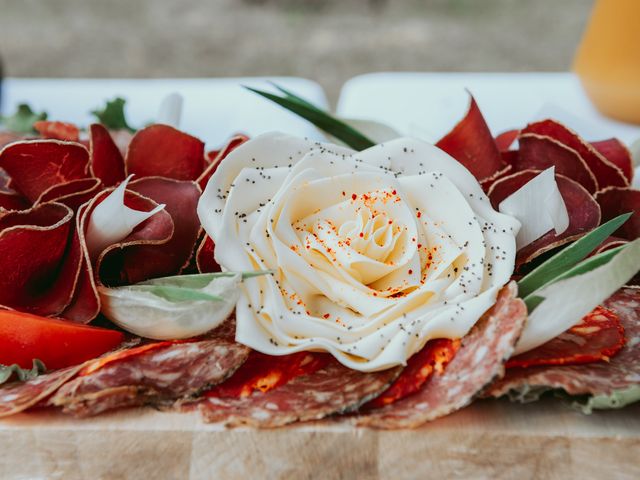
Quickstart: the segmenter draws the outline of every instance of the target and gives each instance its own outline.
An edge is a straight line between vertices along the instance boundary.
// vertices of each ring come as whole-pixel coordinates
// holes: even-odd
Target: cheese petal
[[[166,205],[162,204],[148,212],[134,210],[124,204],[124,196],[127,185],[133,175],[131,175],[126,179],[94,209],[89,220],[86,238],[87,246],[91,258],[94,258],[107,247],[124,239],[140,224],[163,209]]]
[[[162,101],[159,108],[156,120],[156,123],[169,125],[175,128],[179,128],[181,119],[184,100],[180,94],[174,92],[166,96]]]
[[[555,179],[555,166],[542,172],[500,203],[499,212],[512,216],[519,220],[522,225],[516,238],[517,248],[520,249],[536,240],[551,230],[555,230],[556,235],[563,233],[569,226],[569,215]]]

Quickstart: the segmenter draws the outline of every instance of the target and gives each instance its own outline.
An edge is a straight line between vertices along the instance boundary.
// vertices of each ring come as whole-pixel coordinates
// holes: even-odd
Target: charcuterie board
[[[519,478],[553,479],[568,478],[595,479],[602,478],[631,479],[640,477],[640,404],[621,410],[599,412],[586,416],[569,409],[557,400],[548,400],[525,405],[511,404],[506,401],[481,401],[457,413],[415,430],[381,431],[354,428],[346,422],[312,423],[274,430],[226,429],[218,425],[202,423],[197,415],[161,412],[150,409],[134,409],[81,420],[49,412],[23,414],[0,422],[0,444],[3,454],[0,461],[0,479],[133,479],[146,478],[193,479],[262,478],[360,478],[367,479],[454,478]]]

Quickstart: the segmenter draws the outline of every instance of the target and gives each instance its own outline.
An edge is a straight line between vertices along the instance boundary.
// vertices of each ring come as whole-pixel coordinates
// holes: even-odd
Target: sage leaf
[[[115,324],[130,332],[144,337],[158,340],[181,339],[201,335],[215,328],[227,319],[234,309],[240,293],[240,285],[244,279],[272,273],[270,270],[259,272],[223,272],[207,274],[186,275],[153,279],[134,285],[110,288],[102,286],[98,288],[102,303],[102,313]]]
[[[127,123],[124,107],[126,103],[125,99],[118,97],[117,98],[107,101],[103,108],[91,111],[91,114],[96,117],[99,122],[107,128],[111,130],[120,130],[125,129],[134,134],[136,130]]]
[[[10,380],[15,377],[16,380],[22,382],[33,379],[46,372],[46,368],[43,362],[38,359],[34,359],[32,362],[32,369],[23,369],[16,364],[10,365],[11,366],[0,365],[0,385]]]
[[[34,112],[28,104],[20,104],[14,114],[6,117],[0,115],[0,123],[3,124],[4,128],[9,131],[19,133],[29,134],[36,133],[34,126],[34,122],[45,120],[47,119],[47,113],[43,112],[38,113]]]

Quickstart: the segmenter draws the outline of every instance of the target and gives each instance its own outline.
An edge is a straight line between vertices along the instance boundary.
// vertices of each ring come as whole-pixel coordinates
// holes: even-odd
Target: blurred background
[[[193,0],[0,0],[0,52],[6,77],[185,77],[283,75],[307,77],[319,82],[326,90],[331,102],[335,102],[342,84],[352,76],[373,71],[560,71],[568,69],[592,5],[592,0],[213,0],[205,2]]]

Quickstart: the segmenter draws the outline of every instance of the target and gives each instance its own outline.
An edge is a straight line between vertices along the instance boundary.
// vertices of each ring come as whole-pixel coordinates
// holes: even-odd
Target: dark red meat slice
[[[422,350],[410,358],[401,374],[389,388],[379,396],[365,404],[360,410],[364,411],[384,407],[419,391],[432,375],[442,373],[447,365],[455,355],[460,345],[460,340],[437,339],[428,342]]]
[[[209,236],[205,234],[196,252],[196,263],[199,272],[204,273],[221,272],[221,268],[214,259],[214,252],[215,246],[213,240]]]
[[[617,315],[606,309],[599,307],[583,318],[580,323],[548,342],[534,349],[511,358],[507,363],[507,368],[539,366],[544,365],[570,365],[588,363],[599,361],[607,361],[623,348],[625,341],[624,330]]]
[[[509,149],[517,139],[519,135],[520,131],[516,129],[512,129],[501,133],[495,139],[496,144],[498,148],[501,152],[508,151]]]
[[[139,262],[134,270],[144,278],[130,278],[127,268],[132,263],[138,248],[153,245],[164,245],[171,239],[174,231],[174,224],[170,214],[165,211],[160,211],[135,228],[131,234],[121,241],[106,248],[94,262],[95,270],[99,275],[100,280],[108,286],[135,283],[151,276],[144,273],[145,268],[150,272],[157,271],[158,265],[145,262]],[[133,191],[127,190],[125,194],[125,204],[131,208],[142,211],[149,211],[158,206],[156,202]],[[107,190],[100,193],[89,203],[81,218],[81,227],[84,236],[88,227],[88,222],[93,209],[111,192]]]
[[[93,176],[101,180],[106,187],[115,186],[125,179],[125,174],[124,159],[119,149],[109,131],[102,124],[92,124],[90,127],[90,166]]]
[[[468,405],[485,387],[504,374],[504,364],[511,355],[527,318],[527,311],[524,302],[516,296],[516,285],[512,282],[500,292],[496,303],[462,340],[462,345],[442,374],[433,375],[420,391],[390,405],[358,417],[356,421],[357,425],[377,428],[413,428],[451,413]]]
[[[34,379],[23,382],[15,382],[0,386],[0,418],[10,416],[24,411],[32,407],[46,399],[65,383],[76,375],[82,365],[78,365],[39,376]]]
[[[212,386],[225,380],[246,360],[249,349],[226,338],[214,337],[204,340],[175,343],[167,345],[165,341],[160,348],[150,348],[131,356],[125,356],[104,364],[98,368],[89,372],[83,371],[78,377],[62,386],[50,400],[51,405],[63,408],[64,412],[80,416],[92,416],[111,409],[152,403],[158,405],[172,403],[176,400],[195,395]]]
[[[42,138],[76,142],[78,142],[80,132],[77,126],[71,123],[56,121],[38,121],[33,124],[33,128],[39,133]]]
[[[221,150],[209,152],[207,155],[209,162],[206,168],[200,176],[197,181],[203,191],[205,189],[208,182],[212,175],[213,175],[224,158],[236,148],[241,145],[249,139],[249,137],[242,135],[237,135],[232,138],[229,141]]]
[[[165,204],[165,211],[171,216],[174,226],[173,234],[170,240],[162,245],[152,246],[141,246],[131,250],[124,256],[123,275],[127,277],[132,284],[153,277],[157,277],[178,274],[189,265],[202,229],[197,214],[197,206],[201,191],[197,183],[189,181],[179,181],[165,178],[149,177],[130,182],[128,188],[160,204]]]
[[[252,351],[247,360],[230,378],[223,383],[216,386],[204,394],[205,397],[232,398],[245,398],[256,392],[265,393],[288,382],[296,377],[313,373],[327,364],[329,359],[328,355],[308,352],[302,352],[281,356],[274,356],[266,355],[256,351]]]
[[[64,142],[56,140],[34,140],[14,143],[7,146],[0,152],[0,165],[11,178],[11,186],[33,203],[47,190],[55,185],[87,177],[87,172],[89,156],[87,149],[81,144],[72,142]]]
[[[556,235],[554,231],[550,231],[541,237],[518,251],[517,256],[518,264],[526,263],[543,253],[578,238],[599,225],[601,219],[600,208],[589,192],[576,182],[557,173],[555,177],[560,192],[566,205],[570,221],[569,226],[561,235]],[[500,203],[539,174],[540,170],[525,170],[505,177],[495,182],[490,189],[488,193],[493,206],[497,209]]]
[[[139,177],[159,176],[179,180],[196,180],[202,173],[204,169],[204,144],[198,139],[167,125],[157,124],[142,129],[135,134],[129,145],[125,161],[127,174],[134,174]]]
[[[582,158],[590,170],[595,176],[599,189],[609,186],[627,186],[628,182],[622,171],[618,166],[611,162],[590,144],[585,141],[577,134],[563,125],[553,120],[545,120],[529,124],[521,133],[526,134],[530,133],[548,137],[557,141],[574,151]]]
[[[505,377],[497,381],[486,394],[490,396],[498,397],[509,393],[515,398],[525,399],[528,392],[540,393],[545,390],[560,389],[571,395],[608,395],[619,390],[624,390],[634,386],[640,386],[640,315],[640,289],[636,287],[624,287],[603,303],[604,307],[613,311],[620,319],[625,331],[626,343],[619,353],[608,361],[579,365],[546,366],[509,369]]]
[[[622,172],[627,182],[626,183],[628,186],[633,181],[634,173],[633,160],[629,151],[625,145],[616,138],[609,139],[591,143],[591,146],[594,148],[605,158],[612,164],[618,167]]]
[[[505,167],[497,145],[475,100],[471,96],[469,109],[464,118],[444,137],[435,144],[461,163],[480,181],[493,176]]]
[[[611,187],[597,193],[596,199],[600,206],[602,213],[603,221],[609,220],[621,214],[633,212],[632,217],[619,228],[615,233],[615,235],[627,240],[634,240],[640,237],[640,190],[636,189],[626,188]]]
[[[544,170],[555,165],[555,172],[579,183],[591,193],[595,193],[598,189],[596,178],[582,157],[575,150],[552,138],[532,133],[522,133],[519,138],[520,149],[513,166],[515,171],[530,170]]]
[[[362,373],[343,366],[331,357],[324,367],[311,374],[299,376],[282,386],[264,393],[256,392],[251,396],[243,398],[223,398],[211,397],[203,400],[198,404],[201,413],[206,422],[221,422],[230,427],[245,425],[267,428],[281,426],[299,421],[317,420],[331,415],[353,411],[386,389],[401,371],[400,367],[374,373]]]
[[[66,259],[67,244],[73,228],[73,212],[65,205],[48,203],[20,212],[7,212],[0,215],[0,302],[3,306],[46,316],[59,314],[71,301],[79,264],[77,259]]]
[[[93,178],[85,178],[74,180],[53,186],[43,192],[36,203],[39,204],[47,202],[55,202],[64,204],[75,211],[83,204],[90,200],[102,189],[102,185],[99,179]]]
[[[21,195],[15,192],[7,191],[0,191],[0,209],[11,210],[25,210],[30,208],[30,203]]]

